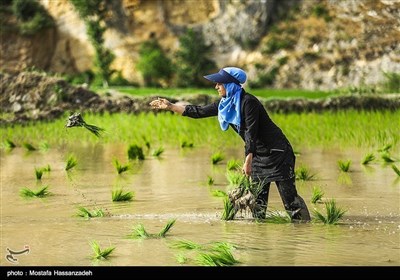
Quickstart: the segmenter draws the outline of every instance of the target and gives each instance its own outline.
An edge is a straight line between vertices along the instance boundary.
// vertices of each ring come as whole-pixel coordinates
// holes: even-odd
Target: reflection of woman
[[[293,219],[304,220],[310,220],[309,212],[304,201],[298,194],[296,190],[294,169],[295,163],[295,156],[290,143],[281,130],[270,118],[258,99],[244,90],[241,85],[246,82],[247,76],[242,69],[234,67],[227,67],[222,69],[217,73],[205,76],[205,78],[216,83],[215,87],[221,98],[218,102],[203,106],[174,104],[163,98],[154,99],[150,104],[153,108],[168,110],[193,118],[201,118],[213,116],[217,116],[222,130],[226,130],[231,126],[241,137],[245,143],[245,161],[242,169],[245,174],[251,177],[253,181],[262,184],[262,189],[258,196],[252,213],[254,218],[265,218],[269,192],[271,182],[275,182],[286,210],[290,213]]]

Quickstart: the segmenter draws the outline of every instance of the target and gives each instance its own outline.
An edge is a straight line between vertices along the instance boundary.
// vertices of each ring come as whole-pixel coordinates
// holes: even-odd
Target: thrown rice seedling
[[[87,218],[89,218],[104,217],[105,215],[104,211],[101,209],[95,209],[91,211],[84,207],[80,206],[79,208],[78,206],[78,211],[77,216]]]
[[[361,164],[366,165],[375,160],[375,155],[373,153],[369,153],[365,155],[361,162]]]
[[[385,144],[382,148],[378,149],[378,152],[389,152],[389,151],[392,147],[394,145],[390,144]]]
[[[130,167],[129,164],[124,165],[120,164],[120,163],[116,158],[114,161],[114,165],[116,168],[118,174],[120,174],[129,170]]]
[[[133,228],[133,232],[129,235],[130,238],[135,239],[157,238],[165,238],[166,235],[170,230],[175,223],[176,221],[176,219],[172,219],[170,220],[169,220],[162,230],[157,234],[151,234],[146,231],[143,225],[144,224],[139,224]]]
[[[311,174],[308,168],[304,166],[301,166],[295,170],[295,178],[298,180],[304,181],[308,181],[312,180],[315,176],[315,174]]]
[[[391,167],[395,172],[399,177],[400,175],[400,171],[398,167],[396,165],[392,164]]]
[[[25,142],[22,144],[24,148],[28,151],[36,151],[37,149],[31,144],[27,142]]]
[[[115,250],[116,247],[111,247],[105,248],[103,251],[100,247],[100,246],[97,241],[93,240],[90,244],[94,254],[92,257],[94,259],[105,259],[109,258],[111,253]]]
[[[145,158],[142,147],[139,146],[135,144],[131,145],[130,145],[128,149],[128,158],[131,160],[137,159],[142,160],[146,159]]]
[[[236,170],[236,171],[241,169],[241,162],[238,160],[232,159],[227,162],[227,170]]]
[[[75,156],[73,155],[69,155],[67,159],[65,170],[67,171],[71,169],[77,165],[77,160]]]
[[[199,265],[210,266],[231,266],[236,264],[240,262],[239,261],[235,259],[231,251],[231,250],[228,249],[224,247],[219,247],[214,250],[210,252],[200,252],[196,260]]]
[[[224,158],[223,154],[221,152],[217,152],[213,154],[211,158],[212,164],[215,165],[222,161]]]
[[[225,197],[223,201],[224,205],[224,210],[221,219],[224,220],[228,221],[229,220],[233,220],[236,213],[234,206],[231,201],[228,197]]]
[[[74,127],[83,127],[85,128],[95,135],[95,136],[100,137],[102,131],[103,133],[104,129],[96,126],[95,125],[87,124],[83,119],[80,113],[73,113],[72,115],[68,117],[65,127],[69,128]]]
[[[207,185],[210,186],[214,184],[214,179],[210,176],[208,174],[207,179]]]
[[[184,255],[182,254],[178,254],[175,256],[176,258],[177,263],[182,264],[184,264],[188,262],[188,258]]]
[[[152,155],[155,157],[160,157],[163,152],[164,152],[164,148],[162,147],[161,147],[157,148],[157,149],[153,151]]]
[[[48,186],[44,186],[36,190],[32,190],[28,188],[25,187],[20,190],[20,196],[23,197],[28,198],[35,197],[42,198],[51,195],[51,192],[48,191]]]
[[[312,192],[311,201],[313,204],[317,204],[316,203],[321,201],[324,194],[324,193],[320,187],[316,186],[314,186]]]
[[[347,210],[344,210],[337,206],[336,203],[335,199],[331,199],[324,203],[325,204],[326,212],[326,216],[322,214],[322,213],[315,209],[313,211],[315,219],[324,223],[325,224],[337,224],[338,222],[343,216]]]
[[[123,192],[125,191],[121,188],[122,189],[117,189],[112,191],[112,201],[116,202],[121,201],[131,201],[134,197],[135,193],[131,191]]]

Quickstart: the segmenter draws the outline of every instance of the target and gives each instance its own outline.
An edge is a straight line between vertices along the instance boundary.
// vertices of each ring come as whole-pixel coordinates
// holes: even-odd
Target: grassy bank
[[[39,146],[45,143],[52,147],[68,142],[109,143],[122,143],[144,145],[148,142],[154,147],[159,146],[181,146],[183,142],[191,143],[195,146],[207,146],[218,149],[229,146],[238,147],[244,146],[241,140],[231,129],[222,133],[216,118],[209,118],[198,120],[182,117],[168,112],[159,114],[145,113],[139,115],[117,114],[92,115],[88,114],[84,116],[86,123],[94,124],[105,129],[105,133],[99,138],[83,128],[64,128],[66,117],[49,123],[37,122],[24,126],[18,125],[0,128],[3,143],[8,139],[20,147],[25,143],[30,143],[34,146]],[[395,149],[399,148],[400,129],[396,120],[400,120],[400,112],[391,112],[387,111],[373,112],[342,111],[336,112],[293,114],[271,114],[271,118],[280,126],[294,146],[351,148],[355,147],[376,149],[391,143]]]
[[[174,97],[181,96],[187,94],[202,94],[217,95],[216,91],[213,84],[210,84],[210,87],[202,89],[196,88],[147,88],[125,87],[112,87],[111,90],[115,90],[123,93],[135,96],[143,96],[158,95],[168,97]],[[278,98],[282,99],[289,98],[304,98],[311,99],[324,98],[331,95],[336,94],[332,92],[318,91],[312,91],[297,89],[246,89],[248,92],[259,97],[266,98]],[[98,92],[102,92],[107,91],[102,88],[93,88],[94,91]]]

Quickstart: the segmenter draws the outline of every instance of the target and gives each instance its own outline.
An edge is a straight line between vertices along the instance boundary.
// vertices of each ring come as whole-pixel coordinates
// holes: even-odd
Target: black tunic
[[[252,171],[252,178],[262,179],[265,183],[269,182],[286,180],[294,177],[295,156],[292,148],[288,140],[281,130],[270,118],[264,107],[256,97],[242,90],[241,105],[241,120],[240,131],[238,132],[235,126],[231,124],[230,125],[241,137],[245,143],[245,156],[253,152]],[[218,115],[218,102],[203,106],[191,105],[186,105],[185,109],[182,115],[194,118],[204,118]]]

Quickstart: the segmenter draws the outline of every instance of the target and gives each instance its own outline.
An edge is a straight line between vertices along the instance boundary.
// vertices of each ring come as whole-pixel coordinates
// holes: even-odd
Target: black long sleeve
[[[183,111],[182,116],[185,116],[193,118],[203,118],[207,117],[216,116],[218,115],[218,107],[219,101],[215,103],[209,104],[204,106],[190,105],[186,105],[185,108],[184,113]]]

